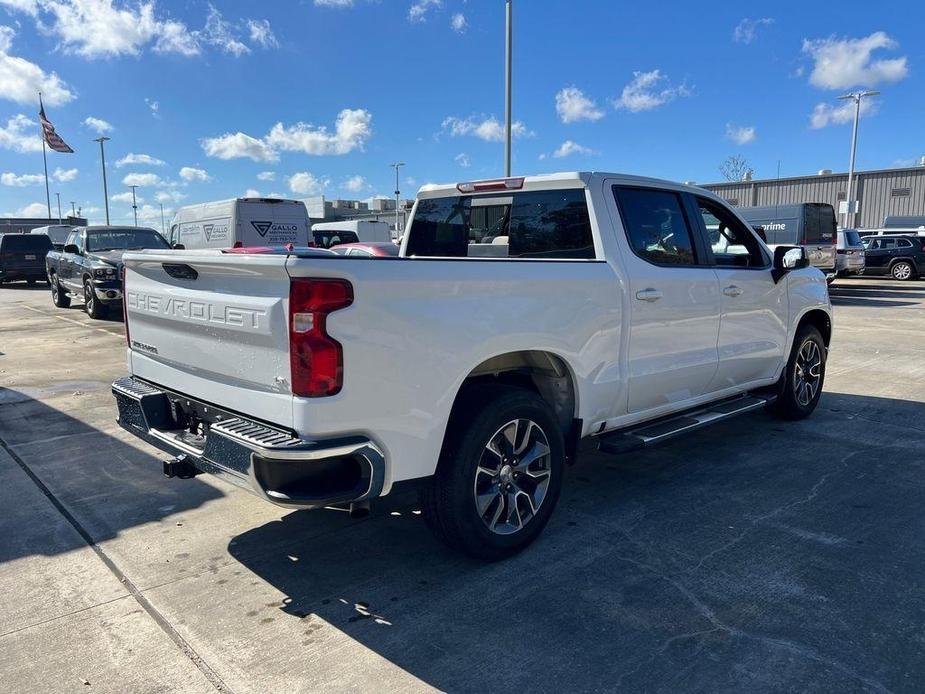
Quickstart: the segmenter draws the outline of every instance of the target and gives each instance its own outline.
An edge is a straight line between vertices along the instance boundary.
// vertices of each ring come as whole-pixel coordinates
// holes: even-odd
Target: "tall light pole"
[[[404,162],[397,162],[389,165],[395,169],[396,180],[395,193],[396,198],[395,221],[395,226],[396,238],[399,234],[400,216],[399,210],[400,206],[400,193],[399,174],[400,168],[406,165]]]
[[[61,204],[60,193],[61,192],[56,192],[57,203],[58,213],[58,221],[59,225],[62,224]]]
[[[512,67],[513,35],[513,0],[506,0],[506,27],[505,62],[505,86],[506,90],[505,99],[505,177],[511,177],[512,145]]]
[[[848,178],[845,212],[843,226],[845,228],[851,228],[851,222],[855,220],[853,218],[855,202],[853,194],[853,183],[856,153],[858,128],[861,104],[861,100],[865,97],[877,96],[881,92],[868,90],[863,92],[856,92],[843,95],[837,98],[841,100],[853,100],[855,103],[855,115],[853,124],[851,149]]]
[[[76,205],[75,201],[71,201],[70,203],[72,206],[72,215],[75,219],[77,217],[76,206]]]
[[[110,225],[108,190],[106,174],[106,170],[104,148],[104,142],[110,140],[111,138],[103,136],[93,140],[99,142],[100,146],[102,169],[104,192],[105,211],[106,221],[106,226]]]
[[[166,237],[166,230],[164,214],[164,209],[162,201],[160,204],[159,202],[160,208],[162,227],[162,235]]]
[[[132,206],[134,215],[134,226],[138,227],[136,193],[137,185],[131,185],[129,186],[132,190],[132,196],[133,202]]]

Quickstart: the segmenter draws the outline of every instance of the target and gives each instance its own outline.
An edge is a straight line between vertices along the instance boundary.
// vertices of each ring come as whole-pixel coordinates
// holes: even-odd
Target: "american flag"
[[[40,111],[39,116],[43,132],[44,141],[47,143],[48,147],[55,151],[63,153],[73,153],[74,151],[70,146],[65,143],[61,137],[57,134],[53,125],[46,117],[43,104],[40,99]]]

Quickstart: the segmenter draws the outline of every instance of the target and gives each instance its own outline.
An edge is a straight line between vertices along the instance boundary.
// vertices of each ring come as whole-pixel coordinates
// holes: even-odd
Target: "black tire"
[[[803,325],[797,332],[790,355],[779,385],[777,398],[771,410],[779,417],[789,420],[797,420],[806,418],[813,412],[818,404],[823,389],[827,356],[827,351],[821,334],[817,328],[811,325]],[[808,397],[808,385],[811,381],[816,383],[812,395]]]
[[[451,548],[482,560],[495,561],[512,556],[532,543],[543,530],[558,500],[564,472],[565,451],[563,436],[553,412],[547,403],[532,391],[510,386],[484,385],[470,388],[461,397],[450,420],[436,474],[423,494],[423,515],[429,527],[439,539]],[[482,513],[477,508],[477,499],[489,499]],[[487,447],[497,441],[495,449],[506,448],[498,456]],[[544,445],[548,452],[540,455]]]
[[[892,264],[890,268],[890,274],[893,279],[900,281],[908,281],[916,278],[916,273],[917,274],[913,265],[909,261],[899,260]]]
[[[51,273],[49,277],[49,285],[51,290],[54,306],[61,308],[69,308],[72,301],[58,281],[55,273]]]
[[[85,279],[84,284],[84,288],[85,310],[89,317],[93,319],[102,319],[108,314],[108,307],[98,300],[93,289],[92,284],[90,279]]]

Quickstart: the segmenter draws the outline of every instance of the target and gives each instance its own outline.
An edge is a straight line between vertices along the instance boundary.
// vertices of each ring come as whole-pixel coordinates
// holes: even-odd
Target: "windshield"
[[[152,230],[136,229],[117,229],[111,230],[87,233],[87,252],[99,252],[111,250],[132,250],[169,248],[169,245],[160,234]]]

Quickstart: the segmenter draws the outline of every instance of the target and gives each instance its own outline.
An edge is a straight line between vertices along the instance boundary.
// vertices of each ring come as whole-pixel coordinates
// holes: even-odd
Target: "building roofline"
[[[716,187],[720,186],[725,187],[746,185],[756,183],[772,183],[805,180],[817,180],[829,178],[847,177],[848,171],[843,172],[835,172],[828,174],[810,174],[777,178],[756,179],[739,181],[727,181],[712,183],[695,184],[701,187]],[[857,171],[853,172],[855,176],[870,174],[895,173],[908,172],[920,172],[925,174],[925,166],[918,165],[910,167],[891,168]]]

